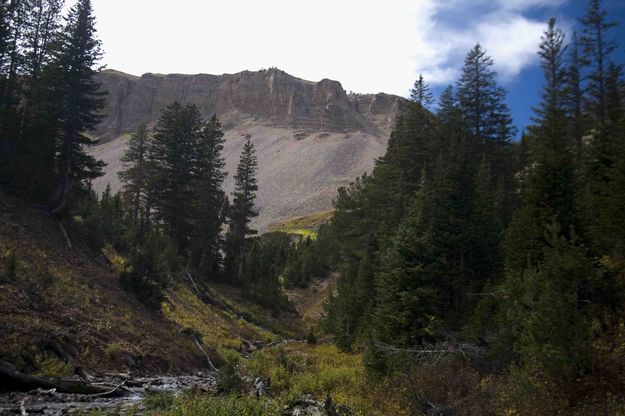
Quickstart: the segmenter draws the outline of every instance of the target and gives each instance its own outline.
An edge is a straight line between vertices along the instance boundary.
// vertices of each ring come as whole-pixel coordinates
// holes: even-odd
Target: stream
[[[113,410],[118,409],[123,410],[135,407],[141,410],[142,400],[148,392],[167,392],[176,394],[188,389],[197,389],[201,391],[216,391],[216,374],[212,372],[199,372],[193,375],[146,377],[131,377],[126,374],[112,374],[95,378],[91,383],[109,386],[123,386],[124,394],[120,397],[104,397],[100,395],[87,395],[60,393],[53,390],[44,390],[40,389],[24,393],[20,392],[0,393],[0,415],[69,415],[79,411]]]

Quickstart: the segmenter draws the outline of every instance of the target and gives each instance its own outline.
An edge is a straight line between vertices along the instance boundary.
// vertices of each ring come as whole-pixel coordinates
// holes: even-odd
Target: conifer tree
[[[492,142],[500,144],[507,144],[516,132],[511,121],[510,111],[504,101],[506,94],[505,90],[496,83],[496,73],[492,70],[493,62],[492,58],[488,56],[479,43],[466,56],[460,78],[457,84],[457,92],[460,107],[468,125],[471,136],[483,144]]]
[[[421,73],[418,78],[415,82],[412,90],[411,91],[411,99],[413,102],[426,109],[429,109],[434,102],[434,99],[429,87],[424,80],[424,79]]]
[[[53,212],[58,212],[64,208],[72,192],[73,187],[84,187],[86,183],[102,175],[103,162],[97,161],[85,151],[84,146],[91,144],[91,140],[83,133],[94,128],[100,120],[99,111],[104,105],[103,93],[100,92],[100,86],[93,78],[97,70],[95,66],[101,57],[100,41],[95,37],[95,21],[90,0],[79,0],[70,10],[66,20],[66,24],[60,36],[59,49],[52,63],[53,93],[56,105],[58,125],[54,131],[58,133],[57,158],[57,181],[47,204]]]
[[[583,34],[580,40],[586,61],[591,67],[587,82],[586,108],[594,117],[599,126],[603,127],[607,114],[607,80],[611,54],[616,47],[616,43],[609,37],[609,30],[616,26],[615,22],[608,21],[606,11],[602,9],[601,0],[589,0],[586,15],[579,20],[583,26]]]
[[[201,117],[196,106],[191,104],[184,107],[175,101],[163,110],[159,119],[148,151],[149,191],[150,208],[154,208],[158,220],[164,227],[167,233],[171,238],[179,254],[186,256],[192,230],[194,192],[193,188],[194,170],[196,166],[196,154],[197,144],[202,132],[202,126]]]
[[[121,158],[124,168],[118,175],[122,184],[122,193],[125,205],[130,210],[134,224],[144,221],[146,217],[148,185],[147,168],[148,144],[148,133],[146,125],[142,124],[130,138],[125,153]]]
[[[576,32],[574,34],[569,46],[568,63],[567,75],[565,81],[567,86],[566,91],[567,114],[569,119],[570,133],[574,140],[576,148],[576,159],[580,160],[582,149],[582,140],[585,129],[585,117],[583,113],[583,104],[584,98],[582,80],[582,70],[584,66],[584,62]]]
[[[207,276],[217,277],[221,268],[221,252],[223,244],[221,232],[221,228],[224,221],[223,213],[226,202],[225,194],[221,188],[226,175],[223,171],[225,164],[221,154],[223,147],[223,134],[219,120],[215,115],[204,126],[197,144],[196,155],[196,163],[193,182],[194,194],[193,235],[192,264],[197,267]]]
[[[540,106],[535,109],[537,125],[530,130],[531,138],[526,176],[522,184],[522,207],[516,214],[507,232],[506,245],[506,279],[504,287],[507,292],[502,307],[502,329],[508,336],[514,352],[524,357],[532,371],[547,372],[550,377],[562,377],[569,380],[576,374],[575,363],[582,347],[579,334],[585,332],[583,313],[588,304],[582,307],[580,296],[583,287],[591,287],[594,273],[587,254],[578,241],[579,222],[575,196],[574,144],[567,133],[566,124],[564,49],[564,35],[555,25],[555,20],[551,19],[543,36],[539,53],[545,77]]]
[[[250,228],[249,224],[252,218],[256,217],[258,214],[254,207],[254,202],[258,188],[255,173],[258,164],[253,145],[249,139],[244,144],[235,176],[235,187],[232,204],[229,214],[229,228],[226,237],[226,275],[234,282],[240,282],[243,274],[246,245],[246,237],[257,233],[257,231]]]
[[[60,27],[60,15],[62,8],[63,0],[24,0],[26,9],[30,11],[25,18],[25,29],[23,45],[25,52],[24,72],[36,79],[42,69],[52,58],[51,53],[57,32]]]

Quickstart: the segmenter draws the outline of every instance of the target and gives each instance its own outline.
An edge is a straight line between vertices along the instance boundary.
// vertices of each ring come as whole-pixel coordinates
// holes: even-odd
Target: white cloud
[[[174,2],[161,0],[93,0],[99,33],[105,52],[104,62],[108,67],[135,74],[150,72],[171,73],[230,73],[276,66],[296,76],[313,80],[328,78],[339,80],[346,89],[361,92],[386,92],[406,95],[420,72],[433,86],[449,83],[455,79],[465,54],[475,43],[481,42],[496,62],[496,69],[504,79],[512,78],[529,65],[535,63],[537,46],[544,24],[524,17],[526,11],[536,7],[556,6],[567,0],[389,0],[384,2],[371,0],[319,0],[311,2],[288,0],[237,0],[219,1],[178,0]],[[485,13],[479,13],[481,7],[486,7]]]

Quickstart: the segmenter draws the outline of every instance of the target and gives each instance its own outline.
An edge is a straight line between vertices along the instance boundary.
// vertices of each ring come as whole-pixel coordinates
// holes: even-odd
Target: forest
[[[79,0],[62,22],[62,0],[2,0],[0,20],[0,187],[61,221],[79,216],[86,241],[95,249],[110,248],[124,258],[118,284],[150,308],[159,310],[166,290],[182,275],[194,275],[200,284],[217,282],[238,288],[245,298],[277,315],[292,307],[283,289],[308,286],[313,279],[338,274],[337,285],[325,302],[323,321],[309,333],[311,343],[323,338],[348,354],[361,354],[366,376],[395,391],[384,396],[406,400],[409,414],[504,414],[615,414],[625,413],[625,106],[625,82],[621,63],[613,59],[615,48],[623,48],[612,35],[613,18],[604,11],[600,0],[591,0],[579,20],[582,30],[567,37],[555,18],[548,21],[537,49],[544,75],[543,86],[530,126],[517,132],[489,53],[479,43],[467,53],[458,80],[435,99],[425,79],[420,75],[392,132],[385,155],[375,161],[374,170],[337,191],[332,218],[320,227],[316,239],[294,239],[279,231],[258,236],[249,223],[258,214],[255,205],[257,160],[252,138],[245,143],[235,175],[235,191],[229,196],[224,192],[223,130],[217,115],[205,121],[196,106],[173,102],[162,112],[155,127],[142,126],[129,140],[121,174],[122,192],[97,195],[90,183],[102,174],[103,164],[88,154],[89,132],[98,124],[106,95],[94,80],[102,53],[90,0]],[[464,398],[445,410],[433,408],[430,400],[450,400],[450,392],[465,389]],[[494,378],[498,387],[480,389],[477,383]],[[9,275],[12,262],[7,260],[5,274]]]

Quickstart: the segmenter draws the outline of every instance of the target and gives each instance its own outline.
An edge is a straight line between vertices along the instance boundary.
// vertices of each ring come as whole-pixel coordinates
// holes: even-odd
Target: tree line
[[[369,372],[388,375],[400,370],[389,351],[425,351],[438,344],[472,345],[481,352],[480,370],[497,371],[507,369],[529,385],[574,404],[590,392],[617,392],[625,386],[614,363],[622,361],[625,259],[625,127],[622,66],[611,58],[617,45],[610,32],[614,25],[598,0],[591,0],[580,22],[581,32],[567,39],[554,19],[549,20],[538,49],[544,76],[544,86],[531,123],[517,143],[505,91],[498,83],[492,60],[479,43],[467,53],[459,79],[442,93],[437,104],[422,76],[415,83],[407,110],[399,119],[390,138],[386,154],[377,160],[373,171],[338,192],[333,220],[319,231],[319,239],[307,250],[323,268],[340,272],[337,289],[327,301],[325,329],[343,349],[364,349]],[[293,281],[306,281],[308,273],[295,271]]]

